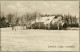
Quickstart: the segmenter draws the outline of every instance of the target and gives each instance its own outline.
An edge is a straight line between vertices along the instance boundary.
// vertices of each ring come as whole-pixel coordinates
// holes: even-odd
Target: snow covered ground
[[[24,30],[18,30],[14,31],[16,30],[11,30],[11,28],[1,28],[1,47],[2,45],[1,50],[4,51],[76,51],[80,49],[78,49],[79,47],[79,30],[40,30],[36,29],[38,30],[33,29],[31,30],[32,29]]]

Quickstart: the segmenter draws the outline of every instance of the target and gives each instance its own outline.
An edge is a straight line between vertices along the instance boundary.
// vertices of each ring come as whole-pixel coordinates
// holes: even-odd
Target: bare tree
[[[14,14],[9,13],[7,16],[8,21],[11,27],[12,23],[13,24],[12,20],[13,21]]]
[[[26,19],[27,23],[27,29],[29,26],[32,30],[33,27],[32,24],[36,22],[36,18],[40,18],[40,13],[36,11],[32,13],[26,13],[26,17],[27,21]],[[36,24],[35,25],[36,27]]]
[[[13,31],[14,27],[18,25],[19,19],[16,12],[15,14],[9,13],[7,16],[8,21],[10,25],[12,28]]]

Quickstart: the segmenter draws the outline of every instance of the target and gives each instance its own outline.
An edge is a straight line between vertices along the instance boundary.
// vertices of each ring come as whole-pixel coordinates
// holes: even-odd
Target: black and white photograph
[[[27,51],[25,52],[30,51],[79,51],[79,25],[80,27],[79,21],[80,17],[79,19],[79,2],[78,0],[76,1],[72,0],[74,1],[53,1],[55,0],[51,1],[28,1],[30,0],[26,1],[19,1],[15,0],[17,1],[0,1],[0,24],[1,36],[0,34],[1,38],[1,51]]]

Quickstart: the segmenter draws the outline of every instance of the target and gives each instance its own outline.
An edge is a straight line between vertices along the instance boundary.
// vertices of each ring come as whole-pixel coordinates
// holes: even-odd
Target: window
[[[47,20],[49,20],[48,18]]]

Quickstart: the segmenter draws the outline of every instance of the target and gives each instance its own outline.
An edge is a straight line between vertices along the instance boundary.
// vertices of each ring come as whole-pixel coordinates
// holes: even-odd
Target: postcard
[[[80,27],[79,18],[80,20],[79,15],[79,0],[64,0],[66,1],[62,0],[40,0],[42,1],[38,0],[39,1],[35,0],[19,0],[21,1],[17,0],[15,0],[9,1],[11,0],[7,1],[9,0],[5,1],[0,1],[0,28],[1,36],[0,34],[1,40],[1,51],[7,52],[10,51],[14,51],[14,52],[18,51],[22,52],[24,51],[28,52],[30,51],[34,52],[38,51],[43,52],[41,51],[45,52],[44,51],[48,52],[53,51],[55,52],[56,50],[57,52],[60,51],[60,52],[67,51],[74,51],[79,52],[79,25]]]

